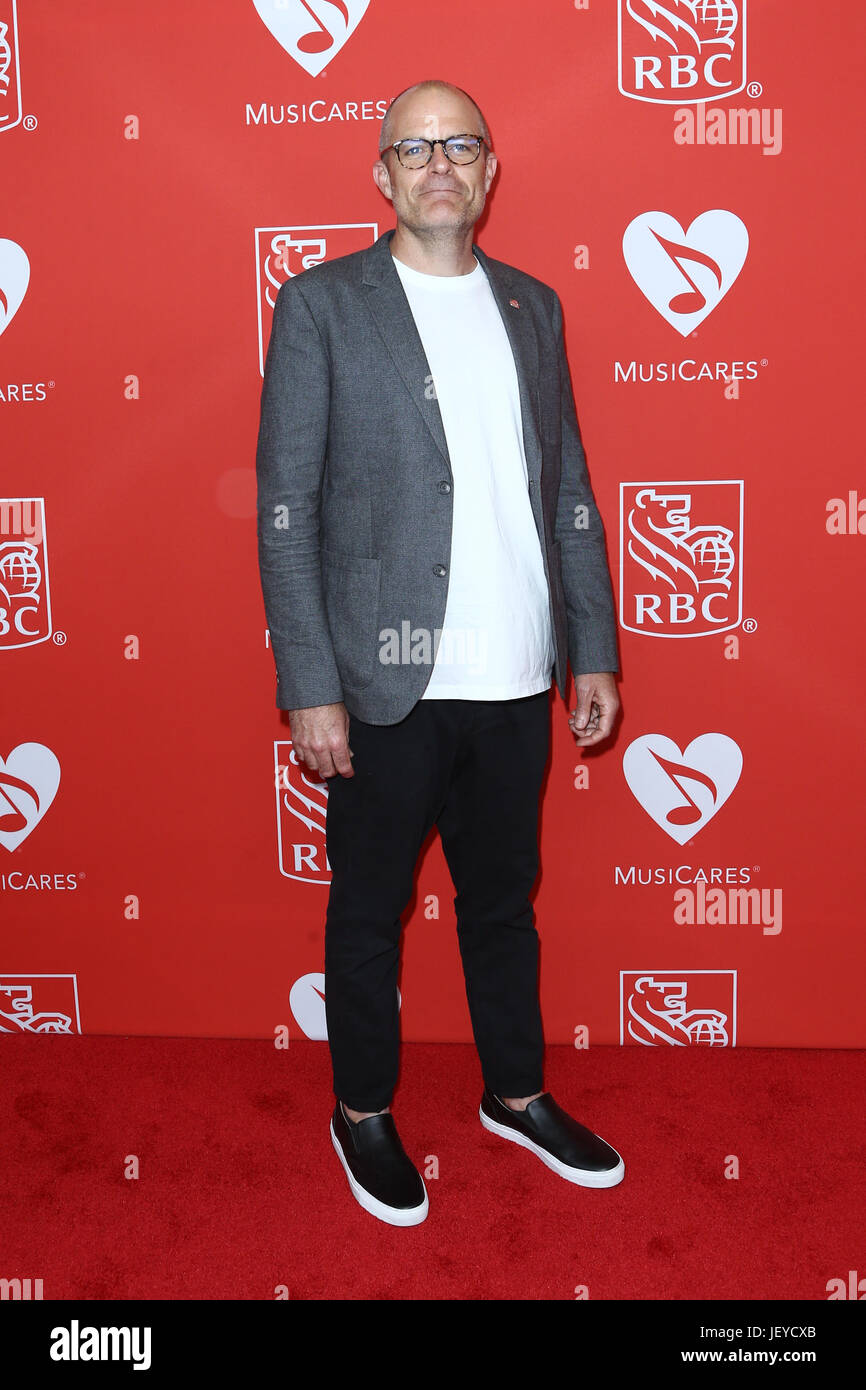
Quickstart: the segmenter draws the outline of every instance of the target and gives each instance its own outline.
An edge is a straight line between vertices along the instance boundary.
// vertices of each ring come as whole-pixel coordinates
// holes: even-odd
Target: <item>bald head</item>
[[[489,129],[480,108],[471,96],[462,89],[446,81],[435,79],[427,79],[405,89],[394,98],[387,109],[380,132],[379,149],[380,153],[401,137],[396,133],[402,112],[408,104],[407,99],[416,94],[433,93],[437,92],[453,94],[463,99],[475,111],[477,118],[477,129],[471,133],[482,135],[489,149],[491,145]],[[421,131],[412,131],[407,134],[418,135]]]

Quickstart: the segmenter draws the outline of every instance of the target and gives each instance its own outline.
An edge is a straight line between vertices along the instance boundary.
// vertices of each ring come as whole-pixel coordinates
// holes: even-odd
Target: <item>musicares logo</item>
[[[316,77],[340,51],[357,28],[369,5],[369,0],[254,0],[255,9],[275,39],[310,76]]]
[[[623,771],[629,788],[641,806],[663,831],[682,846],[703,829],[725,803],[738,783],[743,765],[742,752],[734,740],[720,733],[708,733],[695,738],[682,752],[674,741],[662,734],[652,733],[637,738],[626,749],[623,759]]]
[[[327,1028],[325,1004],[325,977],[323,972],[313,972],[304,975],[295,981],[290,990],[289,1002],[293,1015],[301,1030],[307,1038],[315,1040],[327,1040]]]
[[[697,103],[732,95],[746,86],[746,0],[686,0],[618,0],[618,28],[619,91],[626,97],[659,104]]]
[[[321,972],[312,972],[299,977],[292,985],[289,996],[289,1004],[296,1022],[306,1037],[313,1040],[326,1041],[328,1037],[325,997],[325,975]],[[402,1005],[401,993],[398,987],[397,992],[398,1012]]]
[[[21,246],[10,240],[0,238],[0,335],[6,330],[20,307],[28,288],[30,276],[30,265],[28,257]]]
[[[13,749],[5,761],[0,756],[0,844],[12,853],[29,835],[46,813],[55,798],[60,783],[60,765],[54,753],[46,746],[36,743],[24,743]]]
[[[641,214],[631,221],[623,236],[623,255],[630,274],[644,295],[662,317],[685,338],[698,327],[719,304],[740,274],[749,246],[748,232],[740,218],[725,209],[715,209],[700,214],[685,231],[669,213],[654,211]]]

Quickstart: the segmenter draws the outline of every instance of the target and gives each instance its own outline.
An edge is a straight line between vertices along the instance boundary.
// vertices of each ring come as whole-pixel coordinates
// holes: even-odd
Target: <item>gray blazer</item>
[[[423,694],[433,664],[381,664],[381,632],[443,628],[450,562],[454,479],[430,369],[389,246],[393,231],[387,231],[372,247],[313,267],[283,284],[277,295],[265,368],[256,459],[258,555],[265,611],[277,673],[276,706],[286,709],[344,702],[349,713],[375,725],[402,720]],[[555,650],[555,682],[565,699],[568,661],[575,674],[619,670],[615,613],[602,524],[588,478],[565,355],[560,301],[552,289],[528,274],[486,256],[476,244],[473,251],[487,274],[511,343],[517,370],[531,505],[547,576]]]

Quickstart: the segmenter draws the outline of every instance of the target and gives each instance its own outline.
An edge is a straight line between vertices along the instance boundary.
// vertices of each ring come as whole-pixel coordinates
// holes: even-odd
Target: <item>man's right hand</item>
[[[354,775],[351,763],[352,752],[348,745],[349,715],[344,704],[340,703],[297,709],[288,711],[294,750],[298,758],[302,759],[307,768],[327,778],[339,773],[347,778]]]

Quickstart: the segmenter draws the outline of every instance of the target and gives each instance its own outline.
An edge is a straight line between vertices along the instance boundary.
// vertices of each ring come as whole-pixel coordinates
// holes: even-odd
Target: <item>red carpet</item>
[[[273,1299],[284,1284],[291,1299],[572,1299],[583,1284],[592,1300],[827,1299],[827,1281],[864,1268],[863,1211],[866,1204],[866,1054],[834,1051],[548,1047],[545,1081],[558,1102],[616,1146],[626,1159],[626,1180],[614,1190],[592,1191],[563,1182],[528,1153],[484,1132],[476,1115],[482,1087],[476,1053],[467,1045],[405,1044],[394,1113],[404,1144],[417,1165],[438,1157],[439,1179],[428,1181],[430,1216],[421,1226],[404,1230],[382,1225],[356,1205],[330,1142],[331,1080],[327,1045],[293,1040],[283,1052],[266,1041],[89,1037],[49,1038],[6,1036],[0,1044],[3,1065],[0,1278],[42,1278],[44,1299]],[[739,1159],[739,1179],[724,1177],[729,1154]],[[123,1177],[131,1154],[139,1160],[138,1180]]]

